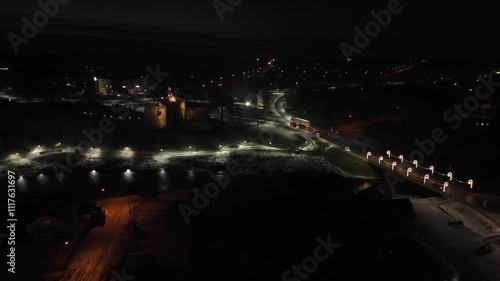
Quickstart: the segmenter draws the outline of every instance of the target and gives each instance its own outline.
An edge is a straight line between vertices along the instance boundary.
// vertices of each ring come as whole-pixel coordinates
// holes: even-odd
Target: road
[[[102,206],[106,213],[106,223],[103,227],[97,228],[93,228],[85,239],[79,246],[73,258],[67,267],[68,271],[72,273],[71,277],[63,279],[63,281],[101,281],[107,273],[106,271],[115,260],[119,258],[120,252],[124,250],[119,245],[124,242],[124,233],[128,224],[133,217],[134,210],[139,204],[139,196],[133,196],[127,197],[111,198],[102,200]]]
[[[447,197],[467,204],[472,205],[481,210],[491,211],[500,214],[500,196],[488,195],[474,193],[470,191],[470,186],[467,181],[460,181],[453,177],[448,179],[447,174],[432,171],[427,167],[416,166],[411,162],[406,159],[401,160],[398,155],[372,152],[357,141],[340,137],[337,133],[329,133],[328,129],[311,126],[311,131],[320,130],[323,134],[322,138],[340,147],[346,148],[344,151],[356,157],[364,159],[370,163],[398,175],[403,179],[411,181],[421,186],[431,190],[440,192]],[[283,101],[287,94],[274,94],[270,102],[274,112],[283,123],[287,123],[290,117],[283,107]],[[445,185],[446,182],[448,187],[442,188],[433,187],[433,184]],[[298,129],[312,136],[314,134]],[[380,156],[384,158],[379,161]],[[407,171],[411,167],[411,172]],[[275,117],[272,121],[276,121]],[[393,163],[397,164],[393,167]]]

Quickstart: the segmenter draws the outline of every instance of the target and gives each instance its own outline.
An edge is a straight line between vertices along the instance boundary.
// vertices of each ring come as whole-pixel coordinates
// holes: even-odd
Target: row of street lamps
[[[446,173],[446,177],[448,177],[450,182],[454,181],[453,180],[453,173],[451,172]],[[428,168],[422,167],[420,167],[431,171],[431,174],[434,174],[435,169],[433,165]],[[468,184],[471,190],[473,187],[473,180],[471,179],[467,181],[467,186]],[[413,169],[412,167],[408,167],[406,171],[408,178]],[[415,166],[415,169],[419,168],[418,161],[419,160],[415,160],[411,163]],[[446,181],[443,185],[443,193],[449,185],[450,184]],[[395,160],[391,165],[391,169],[393,170],[397,166],[397,162]],[[378,159],[378,164],[380,164],[384,160],[384,156],[379,156]],[[425,185],[426,181],[426,180],[430,179],[430,175],[426,174],[423,178]],[[370,157],[372,157],[372,153],[371,152],[367,152],[366,157],[368,161]],[[401,160],[401,163],[405,161],[403,155],[399,155],[398,159]],[[387,150],[386,154],[388,155],[389,159],[390,159],[392,155],[390,150]]]

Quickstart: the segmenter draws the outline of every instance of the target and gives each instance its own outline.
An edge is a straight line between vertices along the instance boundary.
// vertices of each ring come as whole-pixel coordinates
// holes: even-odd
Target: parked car
[[[450,221],[449,220],[448,225],[453,226],[461,226],[463,225],[463,221],[459,220],[455,221]]]
[[[484,255],[489,253],[492,252],[493,249],[492,249],[491,245],[487,244],[481,246],[476,249],[476,254],[479,255]]]

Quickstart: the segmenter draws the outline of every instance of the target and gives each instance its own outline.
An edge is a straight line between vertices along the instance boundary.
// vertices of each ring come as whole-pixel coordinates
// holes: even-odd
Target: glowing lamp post
[[[391,153],[390,150],[387,150],[386,155],[387,153],[388,157],[389,159],[391,157]]]
[[[448,181],[447,183],[446,181],[443,185],[443,192],[446,192],[446,189],[449,185]]]
[[[415,168],[418,168],[418,160],[414,160],[413,163],[415,166]]]
[[[431,170],[432,175],[434,172],[434,166],[430,166],[429,169],[430,170]]]
[[[424,177],[424,184],[426,183],[426,179],[427,181],[430,177],[427,173]]]
[[[379,158],[379,163],[378,161],[379,165],[384,158],[381,156]]]
[[[471,178],[468,182],[469,186],[470,184],[470,189],[474,188],[473,187],[473,181]]]
[[[450,179],[451,182],[453,178],[452,172],[449,172],[447,175]]]
[[[394,161],[392,164],[392,170],[394,170],[394,168],[397,164],[398,163]]]
[[[404,160],[404,156],[402,155],[400,155],[399,158],[401,161],[402,163]]]
[[[412,171],[412,169],[410,166],[407,170],[407,177],[409,177],[409,175]]]
[[[366,158],[369,159],[369,157],[373,154],[371,152],[367,152],[367,154]]]

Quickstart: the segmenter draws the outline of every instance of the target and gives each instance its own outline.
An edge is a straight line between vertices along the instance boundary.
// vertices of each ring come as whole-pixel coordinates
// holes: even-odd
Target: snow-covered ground
[[[302,171],[314,171],[322,173],[335,173],[350,178],[366,179],[371,178],[353,174],[345,171],[341,168],[325,160],[322,156],[302,154],[297,154],[274,147],[257,145],[234,148],[225,148],[218,151],[187,151],[153,152],[117,151],[101,151],[96,149],[88,152],[83,159],[79,162],[79,166],[95,169],[108,166],[121,167],[129,167],[140,170],[155,169],[181,168],[185,169],[196,168],[210,168],[222,166],[231,161],[235,161],[247,174],[254,174],[261,172],[283,171],[287,172]],[[51,169],[56,161],[64,161],[71,153],[71,149],[63,149],[64,152],[52,153],[41,156],[33,156],[29,157],[13,156],[7,163],[0,165],[0,170],[15,169],[20,175],[35,175],[46,169]]]
[[[478,235],[483,239],[487,239],[491,237],[498,236],[500,235],[500,227],[494,222],[487,218],[483,215],[475,210],[461,203],[454,201],[449,201],[438,205],[441,209],[452,216],[457,220],[462,220],[465,226]]]
[[[498,229],[492,221],[459,202],[438,198],[420,199],[412,198],[413,207],[417,216],[416,227],[419,233],[450,260],[453,265],[461,270],[462,280],[470,280],[474,281],[487,280],[500,280],[500,255],[498,249],[494,249],[493,252],[483,256],[476,255],[475,252],[477,248],[487,243],[484,239],[498,233]],[[461,220],[464,222],[464,226],[450,226],[447,222]]]

